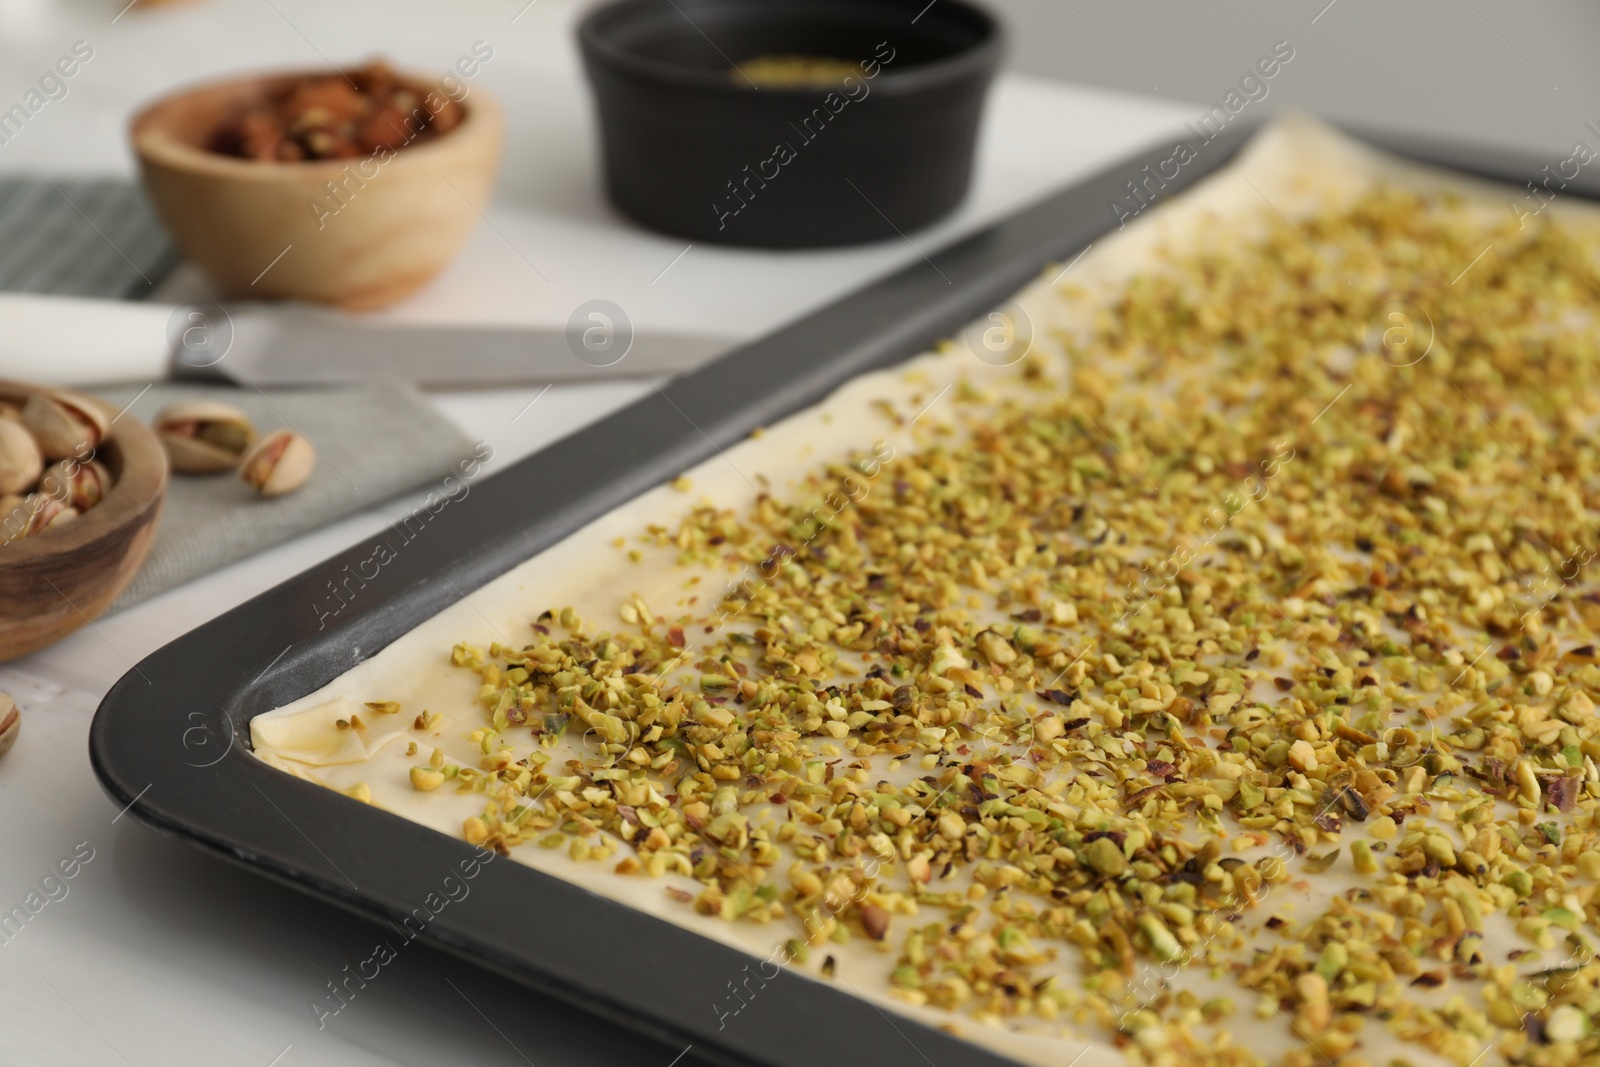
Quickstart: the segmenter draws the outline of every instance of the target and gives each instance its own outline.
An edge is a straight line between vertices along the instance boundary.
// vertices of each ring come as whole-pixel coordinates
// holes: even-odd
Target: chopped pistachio
[[[1129,867],[1121,849],[1110,838],[1100,837],[1083,847],[1079,853],[1079,858],[1082,863],[1102,874],[1114,877],[1121,875]]]
[[[412,767],[409,773],[410,781],[414,789],[425,792],[437,789],[445,780],[444,774],[435,769],[419,767]]]
[[[1139,996],[1151,959],[1237,979],[1264,1020],[1289,1011],[1300,1040],[1285,1064],[1349,1063],[1364,1018],[1442,1059],[1468,1063],[1486,1046],[1555,1066],[1589,1055],[1600,968],[1582,943],[1600,880],[1600,654],[1600,602],[1586,588],[1600,442],[1591,432],[1600,238],[1574,222],[1516,219],[1381,183],[1283,225],[1263,207],[1260,233],[1223,229],[1110,292],[1059,297],[1087,315],[1080,335],[1062,334],[1071,376],[1052,383],[1054,362],[1022,363],[1015,379],[960,380],[934,416],[912,425],[943,383],[917,383],[914,404],[874,407],[905,435],[896,455],[817,464],[793,493],[770,487],[737,508],[681,499],[682,517],[637,540],[723,598],[615,596],[593,604],[594,633],[570,606],[543,611],[525,647],[455,645],[450,657],[476,701],[447,711],[470,730],[474,765],[448,767],[436,748],[412,786],[477,796],[486,807],[461,830],[474,845],[559,849],[579,861],[625,852],[617,874],[675,879],[667,899],[723,922],[796,924],[779,936],[789,962],[832,942],[880,952],[898,1000],[1011,1028],[1096,1025],[1148,1062],[1235,1067],[1255,1061],[1239,1044],[1204,1045],[1191,1026],[1224,1022],[1234,1005],[1173,986]],[[1436,338],[1425,363],[1390,359],[1395,297],[1426,307]],[[1510,927],[1538,949],[1567,942],[1574,962],[1554,981],[1484,939]],[[1334,868],[1346,843],[1360,884],[1296,916],[1286,904]],[[1363,322],[1379,324],[1383,348],[1357,347]],[[1450,985],[1434,1004],[1415,991]]]

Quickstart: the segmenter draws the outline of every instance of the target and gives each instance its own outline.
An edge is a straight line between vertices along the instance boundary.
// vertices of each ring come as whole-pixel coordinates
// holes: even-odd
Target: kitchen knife
[[[732,339],[705,334],[655,332],[635,334],[625,313],[614,304],[595,300],[579,309],[565,330],[518,326],[407,324],[371,320],[316,305],[249,303],[164,306],[135,302],[0,292],[0,377],[44,380],[64,386],[181,378],[219,379],[257,386],[297,386],[373,380],[406,381],[429,386],[472,386],[671,376],[697,367],[736,344]]]

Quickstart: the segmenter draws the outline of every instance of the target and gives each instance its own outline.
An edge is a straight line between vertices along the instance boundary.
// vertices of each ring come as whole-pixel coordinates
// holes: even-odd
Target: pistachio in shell
[[[15,541],[34,536],[54,527],[67,524],[79,516],[79,510],[42,492],[34,492],[0,516],[0,543]]]
[[[308,480],[316,464],[315,450],[307,439],[292,429],[280,429],[267,434],[247,451],[240,460],[240,477],[265,497],[274,497],[296,490]]]
[[[109,420],[96,402],[80,394],[65,390],[48,390],[30,394],[21,412],[21,422],[34,437],[45,459],[54,460],[72,457],[85,458],[101,443],[109,431]]]
[[[39,446],[32,435],[20,423],[0,418],[0,494],[13,494],[26,492],[37,482],[42,471],[43,459]]]
[[[20,712],[17,708],[13,699],[7,694],[0,692],[0,756],[4,756],[14,745],[20,732]]]
[[[26,535],[32,514],[29,506],[22,496],[15,494],[6,494],[0,497],[0,545],[15,540]]]
[[[82,511],[100,503],[111,490],[115,483],[115,479],[108,468],[98,460],[93,460],[82,465],[74,479],[72,505]]]
[[[59,460],[46,470],[39,484],[40,492],[76,509],[81,513],[98,504],[111,489],[113,480],[109,470],[97,460],[81,463],[73,459]]]
[[[42,493],[33,493],[26,498],[23,507],[30,512],[29,521],[23,536],[31,537],[53,528],[65,525],[78,517],[80,513],[77,508]]]
[[[180,473],[213,473],[234,469],[255,438],[254,428],[244,413],[228,405],[205,401],[178,402],[165,408],[156,417],[154,427],[166,450],[174,470]]]

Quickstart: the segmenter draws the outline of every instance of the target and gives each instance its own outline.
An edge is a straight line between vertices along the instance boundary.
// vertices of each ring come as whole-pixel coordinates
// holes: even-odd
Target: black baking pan
[[[952,210],[967,193],[984,99],[1002,54],[1002,30],[994,15],[966,0],[617,0],[590,13],[579,25],[578,40],[598,111],[602,164],[609,197],[623,212],[647,226],[697,241],[776,248],[840,245],[894,238],[929,224]],[[762,80],[751,60],[796,56],[831,60],[844,71],[831,86],[798,87]]]
[[[913,356],[1015,293],[1048,263],[1064,261],[1117,224],[1128,181],[1174,153],[1166,141],[824,308],[510,467],[433,517],[325,629],[316,610],[330,582],[370,557],[376,540],[402,540],[398,528],[366,540],[193,631],[146,658],[109,692],[96,714],[90,734],[91,763],[108,794],[142,823],[374,920],[403,923],[475,852],[466,843],[271,769],[246,752],[249,718],[315,690],[450,604],[616,506],[824,395],[852,376]],[[1007,1061],[946,1033],[897,1017],[824,982],[783,970],[725,1026],[714,1006],[755,958],[515,862],[493,862],[478,871],[469,897],[440,910],[419,935],[471,961],[629,1028],[720,1064],[783,1067],[839,1062],[891,1067],[994,1067]],[[1402,154],[1509,182],[1508,200],[1542,169],[1546,160],[1390,135],[1369,138]],[[1251,133],[1237,126],[1204,145],[1158,195],[1169,198],[1231,159]],[[1596,195],[1595,181],[1573,182],[1561,195]]]

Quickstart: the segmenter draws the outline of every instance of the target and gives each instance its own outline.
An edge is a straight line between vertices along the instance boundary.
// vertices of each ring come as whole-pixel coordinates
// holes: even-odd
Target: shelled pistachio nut
[[[51,390],[30,394],[21,412],[21,422],[34,437],[45,459],[54,460],[74,457],[85,459],[103,440],[109,431],[109,420],[97,404],[85,396],[65,390]]]
[[[37,482],[42,470],[43,458],[36,440],[20,423],[0,418],[0,494],[12,494],[25,492]]]
[[[0,693],[0,756],[4,756],[14,745],[20,732],[20,713],[11,697],[4,693]]]
[[[228,405],[205,401],[172,403],[156,416],[154,427],[166,450],[174,470],[180,473],[214,473],[233,469],[254,440],[255,432],[247,416],[241,411]]]
[[[311,443],[293,429],[280,429],[267,434],[247,451],[240,460],[240,477],[264,496],[273,497],[293,491],[305,483],[315,467],[316,455]]]
[[[58,461],[46,470],[39,483],[40,492],[82,512],[98,504],[111,489],[114,482],[109,470],[96,459],[83,463],[70,459]]]

